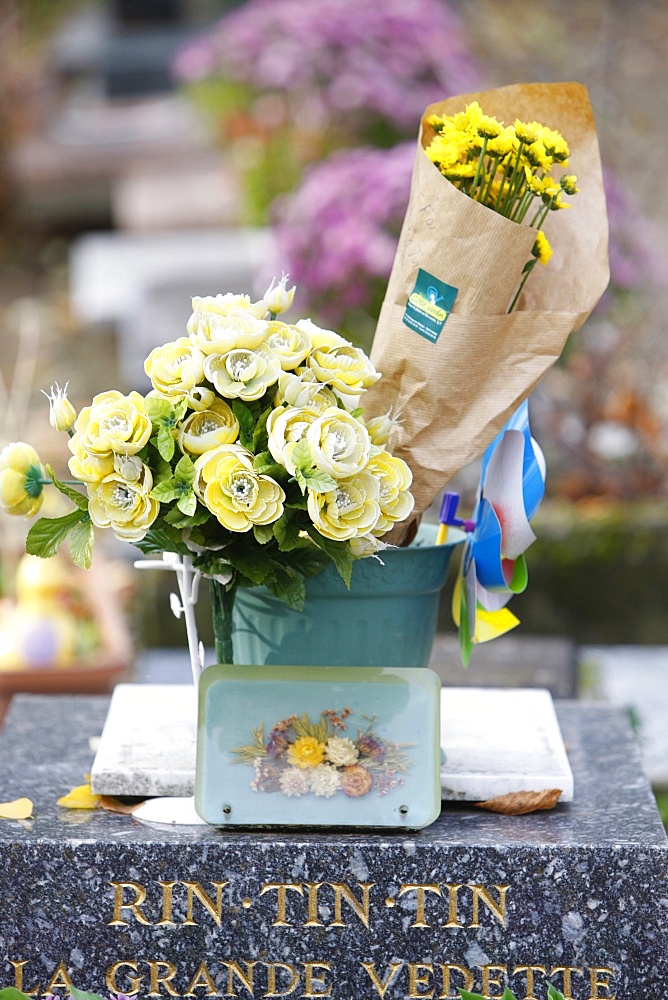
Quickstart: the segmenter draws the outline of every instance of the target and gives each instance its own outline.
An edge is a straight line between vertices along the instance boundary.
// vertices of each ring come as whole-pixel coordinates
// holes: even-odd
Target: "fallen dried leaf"
[[[562,789],[547,789],[539,792],[531,791],[522,791],[515,793],[508,793],[483,802],[475,803],[480,808],[506,815],[522,815],[535,811],[552,809],[556,804],[561,794]]]
[[[31,818],[33,813],[33,802],[29,799],[24,797],[5,803],[0,803],[0,818],[4,819],[23,820]]]

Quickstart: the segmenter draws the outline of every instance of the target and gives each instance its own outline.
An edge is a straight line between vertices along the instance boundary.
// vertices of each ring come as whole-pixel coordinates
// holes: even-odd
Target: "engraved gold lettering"
[[[330,996],[332,991],[332,983],[328,984],[322,976],[315,974],[316,970],[326,972],[332,971],[329,963],[311,962],[304,962],[305,976],[305,981],[303,997],[312,998]],[[323,987],[323,989],[314,989],[314,987]]]
[[[559,967],[553,966],[549,975],[551,977],[559,973],[563,974],[563,988],[561,992],[564,994],[565,1000],[573,1000],[572,993],[572,982],[571,978],[572,974],[583,975],[583,970],[578,967]]]
[[[367,929],[369,928],[369,893],[375,883],[357,883],[362,891],[362,901],[358,900],[351,889],[343,883],[330,883],[334,891],[334,912],[335,918],[331,926],[346,927],[342,917],[342,900],[348,904]]]
[[[462,884],[446,884],[442,887],[448,890],[449,901],[448,912],[448,921],[442,926],[449,927],[462,927],[463,925],[459,922],[458,915],[458,905],[457,898],[458,890],[462,888]]]
[[[174,886],[178,884],[177,882],[157,882],[162,888],[163,897],[162,910],[162,917],[155,926],[175,926],[172,916],[173,890]]]
[[[183,922],[184,925],[194,925],[198,922],[193,918],[193,907],[194,899],[197,898],[203,905],[219,927],[221,925],[222,915],[222,892],[224,887],[228,885],[228,881],[222,882],[210,882],[216,888],[216,899],[215,903],[198,882],[189,882],[185,881],[187,892],[186,918]]]
[[[195,996],[195,989],[206,989],[205,996],[214,996],[218,995],[214,982],[204,961],[202,961],[199,966],[192,980],[188,986],[184,996]]]
[[[539,1000],[534,995],[534,973],[539,973],[546,977],[547,972],[545,967],[541,966],[536,966],[521,965],[513,967],[513,975],[524,972],[526,973],[526,995],[524,1000]]]
[[[307,887],[308,901],[308,918],[304,926],[323,926],[322,922],[318,919],[318,890],[323,883],[305,883]]]
[[[238,978],[243,988],[252,996],[254,991],[253,981],[254,977],[254,969],[257,963],[254,961],[246,962],[246,971],[244,974],[238,962],[227,962],[221,963],[226,966],[228,971],[227,988],[224,996],[238,996],[234,988],[234,976]]]
[[[72,988],[72,983],[69,977],[66,966],[64,962],[60,962],[52,978],[48,984],[45,993],[48,994],[53,994],[54,989],[58,987],[64,988],[70,993]]]
[[[474,978],[472,972],[463,966],[456,964],[442,964],[440,967],[442,975],[442,989],[439,1000],[448,1000],[453,997],[458,997],[458,993],[451,993],[451,983],[452,973],[456,973],[461,976],[462,981],[460,987],[468,991],[472,990],[474,983]]]
[[[470,887],[472,894],[472,921],[469,927],[479,927],[479,901],[482,901],[484,904],[503,927],[505,927],[505,916],[506,894],[510,886],[508,885],[496,885],[492,886],[499,892],[499,899],[498,903],[493,900],[489,891],[483,885],[471,885]]]
[[[486,965],[481,967],[482,977],[482,993],[490,1000],[494,1000],[495,997],[501,997],[501,994],[489,994],[490,987],[493,986],[501,988],[502,984],[500,978],[501,975],[507,975],[507,965]]]
[[[392,983],[403,966],[404,962],[391,962],[388,967],[388,971],[385,980],[381,979],[376,971],[374,962],[362,962],[361,964],[369,976],[375,989],[382,1000],[384,1000],[385,994]]]
[[[146,890],[143,885],[133,882],[109,882],[114,889],[114,898],[113,919],[109,922],[109,926],[128,926],[129,921],[122,918],[122,910],[130,910],[135,919],[139,923],[150,926],[151,922],[146,917],[141,909],[141,904],[146,900]],[[124,902],[124,889],[134,890],[135,898],[129,902]]]
[[[415,891],[417,899],[415,922],[410,926],[415,927],[430,927],[425,918],[425,892],[431,892],[441,896],[441,887],[437,884],[402,884],[399,890],[399,896],[403,895],[408,892]]]
[[[262,995],[265,997],[284,997],[290,995],[295,989],[299,982],[299,975],[295,968],[287,963],[279,962],[267,963],[267,991]],[[284,989],[277,989],[277,970],[287,971],[290,976],[290,981]]]
[[[589,967],[591,995],[587,1000],[615,1000],[614,994],[609,992],[611,988],[610,977],[614,975],[614,971],[606,967]],[[606,993],[600,993],[599,988],[605,989]]]
[[[277,911],[273,926],[292,926],[287,919],[286,912],[286,905],[287,891],[291,890],[303,895],[303,888],[301,884],[289,883],[269,883],[264,885],[260,892],[260,896],[273,890],[277,891]]]
[[[409,963],[409,983],[407,996],[413,1000],[413,998],[430,998],[434,996],[434,991],[431,987],[430,979],[433,972],[433,967],[431,964],[419,963]],[[418,987],[428,987],[430,992],[420,992]],[[420,974],[426,972],[428,975]]]
[[[149,996],[158,997],[162,996],[160,988],[164,986],[165,990],[168,995],[178,997],[179,993],[171,986],[171,981],[175,975],[177,970],[173,963],[165,961],[147,961],[150,972],[150,983]]]
[[[131,996],[135,995],[139,992],[142,982],[142,977],[137,975],[138,971],[136,963],[125,961],[120,961],[113,964],[108,970],[106,976],[106,984],[111,993]],[[117,973],[124,967],[133,971],[136,975],[128,977],[127,985],[119,986],[117,980]]]
[[[31,989],[24,987],[23,980],[23,969],[28,964],[28,960],[17,961],[9,960],[9,962],[14,969],[14,984],[16,989],[29,996],[34,996],[38,993],[40,988],[39,983]]]

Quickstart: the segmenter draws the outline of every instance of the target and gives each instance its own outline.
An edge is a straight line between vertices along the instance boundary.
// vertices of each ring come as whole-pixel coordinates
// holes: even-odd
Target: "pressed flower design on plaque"
[[[376,717],[362,716],[360,725],[349,707],[339,710],[326,708],[314,719],[307,713],[289,716],[274,723],[266,735],[264,721],[253,730],[251,742],[232,750],[235,761],[252,767],[255,772],[249,786],[254,792],[275,793],[297,798],[306,794],[325,799],[342,794],[350,798],[356,798],[372,793],[382,796],[401,788],[413,762],[409,757],[410,744],[400,744],[378,734]]]

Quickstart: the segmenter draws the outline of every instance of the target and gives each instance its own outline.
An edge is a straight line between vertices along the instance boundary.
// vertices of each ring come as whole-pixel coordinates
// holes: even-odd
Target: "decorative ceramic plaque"
[[[195,804],[200,817],[214,826],[316,826],[420,828],[433,822],[440,814],[440,679],[426,668],[329,667],[216,665],[206,669],[200,679]]]

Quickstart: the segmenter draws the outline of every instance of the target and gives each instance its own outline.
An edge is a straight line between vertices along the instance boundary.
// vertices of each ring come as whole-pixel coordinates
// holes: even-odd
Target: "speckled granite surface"
[[[467,807],[448,806],[434,825],[418,833],[232,831],[142,824],[128,815],[61,810],[55,799],[82,780],[94,757],[88,741],[102,730],[107,698],[19,696],[13,701],[0,738],[0,802],[27,795],[35,802],[35,820],[0,824],[0,939],[2,983],[46,992],[66,983],[66,973],[81,988],[105,992],[107,987],[144,996],[332,997],[341,1000],[456,997],[458,985],[498,998],[507,982],[519,1000],[543,999],[546,976],[571,1000],[659,1000],[668,996],[668,845],[623,712],[605,706],[556,703],[575,779],[575,801],[549,812],[506,818]]]

